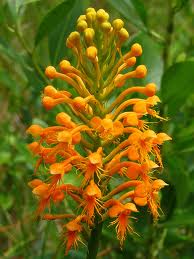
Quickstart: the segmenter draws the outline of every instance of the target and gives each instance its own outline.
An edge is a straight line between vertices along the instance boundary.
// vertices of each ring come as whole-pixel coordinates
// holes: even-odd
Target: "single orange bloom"
[[[123,204],[120,202],[116,200],[115,199],[115,204],[108,210],[108,214],[110,218],[115,218],[116,216],[116,220],[115,220],[110,224],[112,225],[116,224],[116,227],[117,237],[120,241],[120,242],[121,248],[126,237],[127,232],[133,232],[133,230],[131,226],[129,224],[129,220],[131,212],[138,212],[138,211],[134,203],[129,203]]]

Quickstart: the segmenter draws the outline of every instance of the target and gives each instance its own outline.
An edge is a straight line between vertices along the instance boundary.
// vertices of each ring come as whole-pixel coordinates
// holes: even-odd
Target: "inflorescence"
[[[121,49],[122,44],[130,37],[124,26],[124,22],[120,19],[115,19],[110,23],[109,14],[102,9],[97,11],[93,8],[88,8],[85,15],[81,15],[77,21],[77,31],[72,32],[67,39],[66,44],[72,51],[76,58],[77,63],[74,67],[68,60],[61,60],[58,71],[52,66],[48,66],[44,72],[49,79],[60,79],[66,82],[76,93],[74,97],[68,90],[59,90],[49,84],[44,88],[42,103],[46,110],[52,109],[59,104],[67,111],[56,114],[56,125],[45,128],[38,125],[31,125],[26,131],[36,139],[28,146],[32,153],[37,157],[36,172],[40,172],[40,166],[44,166],[44,174],[40,173],[40,179],[35,179],[29,182],[33,194],[37,196],[39,201],[38,207],[36,212],[42,219],[47,220],[63,219],[65,223],[63,227],[63,234],[67,254],[72,246],[77,247],[78,241],[83,242],[81,236],[85,232],[92,229],[96,216],[101,221],[105,221],[116,226],[116,232],[122,246],[128,232],[134,232],[132,226],[132,214],[138,215],[138,207],[147,206],[156,221],[160,214],[159,190],[167,184],[162,180],[157,178],[154,172],[163,167],[160,152],[160,146],[166,141],[171,139],[166,133],[155,133],[150,127],[151,123],[150,118],[162,119],[153,107],[161,100],[156,96],[156,86],[153,82],[143,86],[129,86],[113,99],[116,90],[127,85],[128,78],[144,78],[148,72],[144,65],[135,66],[137,57],[142,55],[142,47],[137,43],[133,44],[128,52],[123,55]],[[80,179],[78,186],[68,182],[68,174],[72,174]],[[63,205],[66,199],[78,205],[70,210]],[[60,204],[60,214],[54,214],[52,210],[55,204]],[[111,189],[111,184],[117,176],[121,184]],[[138,93],[139,98],[129,98],[132,93]]]

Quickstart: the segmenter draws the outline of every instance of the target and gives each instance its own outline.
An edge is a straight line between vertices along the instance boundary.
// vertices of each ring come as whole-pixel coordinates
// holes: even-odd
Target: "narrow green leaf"
[[[61,21],[65,20],[67,15],[70,11],[72,9],[73,5],[74,2],[70,0],[65,0],[67,1],[64,1],[53,9],[47,13],[47,14],[43,19],[38,29],[38,31],[35,40],[35,45],[38,45],[39,43],[44,37],[49,35],[56,27]]]
[[[68,14],[65,19],[61,19],[63,20],[58,24],[56,26],[52,32],[49,35],[48,41],[50,58],[52,65],[56,66],[60,60],[66,56],[67,56],[67,52],[68,50],[66,46],[65,45],[65,41],[67,37],[71,31],[75,30],[76,21],[79,16],[83,11],[83,7],[81,2],[80,4],[78,0],[74,2],[74,4],[73,8],[69,11],[68,10]]]
[[[168,113],[170,117],[175,116],[187,99],[193,92],[194,94],[194,61],[186,61],[184,62],[178,63],[171,66],[164,74],[162,80],[162,85],[161,89],[163,102],[167,105],[168,109]]]
[[[131,1],[139,16],[145,25],[147,25],[147,12],[143,3],[143,1],[139,0],[131,0]]]

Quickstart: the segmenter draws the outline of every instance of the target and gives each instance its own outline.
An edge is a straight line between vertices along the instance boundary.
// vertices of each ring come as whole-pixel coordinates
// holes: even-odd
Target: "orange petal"
[[[147,203],[147,197],[142,198],[140,197],[135,197],[134,200],[135,203],[140,206],[145,206]]]

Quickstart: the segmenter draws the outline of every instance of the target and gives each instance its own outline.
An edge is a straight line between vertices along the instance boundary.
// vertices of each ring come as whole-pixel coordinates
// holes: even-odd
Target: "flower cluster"
[[[109,221],[111,225],[115,225],[118,238],[122,246],[128,232],[134,232],[131,225],[132,213],[138,214],[138,207],[147,206],[155,219],[159,217],[160,212],[159,197],[159,190],[167,184],[162,180],[156,178],[155,171],[163,166],[159,147],[166,141],[171,139],[166,133],[155,133],[150,127],[149,119],[163,120],[153,107],[161,100],[155,95],[156,87],[154,83],[150,83],[144,86],[126,86],[129,78],[144,78],[148,72],[144,65],[135,66],[137,57],[142,55],[142,49],[139,43],[133,44],[126,54],[122,54],[121,48],[123,43],[128,40],[129,35],[121,19],[115,19],[110,23],[109,14],[102,9],[97,11],[93,8],[88,8],[85,15],[81,15],[77,21],[77,31],[71,32],[65,44],[72,50],[76,58],[76,63],[74,67],[68,60],[61,60],[58,71],[52,66],[48,66],[44,72],[49,79],[60,79],[68,83],[70,90],[59,90],[50,84],[44,88],[42,103],[47,111],[60,104],[66,112],[61,112],[56,115],[56,125],[44,128],[38,125],[32,125],[27,129],[27,133],[31,134],[36,141],[28,145],[32,153],[37,157],[36,172],[43,171],[39,168],[44,165],[44,180],[36,179],[29,182],[32,191],[38,198],[39,203],[36,214],[45,220],[64,219],[64,235],[66,246],[66,253],[81,240],[81,234],[87,229],[91,230],[94,224],[94,219],[98,217],[98,221]],[[71,200],[78,205],[71,213],[64,206],[64,200]],[[68,181],[70,174],[80,178],[80,184],[74,185]],[[52,214],[52,207],[57,204],[61,204],[62,214]],[[112,183],[117,176],[121,184],[111,189]],[[121,87],[125,89],[115,98],[115,92]],[[130,95],[135,93],[136,98],[130,98]]]

